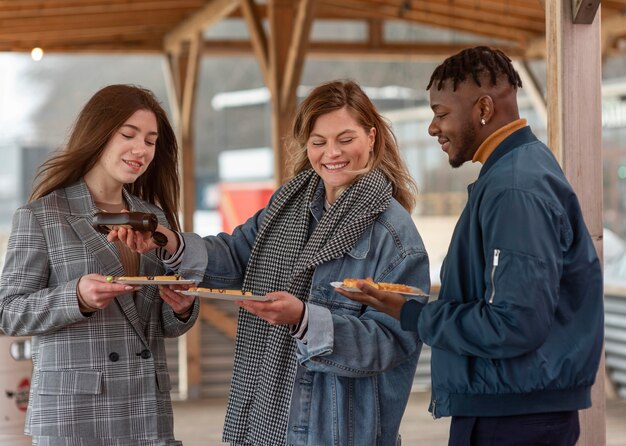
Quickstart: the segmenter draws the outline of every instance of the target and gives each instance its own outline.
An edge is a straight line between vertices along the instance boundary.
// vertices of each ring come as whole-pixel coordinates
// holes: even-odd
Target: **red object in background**
[[[15,402],[19,410],[24,412],[27,410],[29,397],[30,385],[30,379],[26,377],[19,382],[16,393],[15,398]]]
[[[224,232],[231,233],[235,227],[243,223],[260,209],[265,207],[275,190],[274,182],[269,181],[262,182],[252,182],[220,183],[220,201],[219,210],[222,222],[222,229]]]

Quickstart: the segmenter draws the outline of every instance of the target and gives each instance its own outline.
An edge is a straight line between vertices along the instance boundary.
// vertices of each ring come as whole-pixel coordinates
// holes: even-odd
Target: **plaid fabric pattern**
[[[176,318],[171,308],[162,302],[157,287],[143,287],[136,291],[138,298],[136,303],[132,292],[120,295],[105,309],[97,311],[91,318],[80,314],[76,293],[77,283],[81,276],[95,272],[105,275],[124,275],[124,270],[116,247],[92,227],[91,222],[96,209],[86,184],[82,182],[56,191],[17,210],[15,214],[4,269],[0,278],[0,331],[8,335],[33,336],[33,372],[25,431],[41,445],[169,445],[181,445],[174,437],[164,337],[180,336],[193,325],[199,310],[196,302],[193,316],[185,324]],[[161,262],[152,254],[141,256],[139,275],[158,275],[164,272]],[[166,218],[158,208],[125,192],[125,198],[132,211],[155,212],[163,224]],[[142,352],[150,352],[150,357],[141,356]]]
[[[385,175],[379,170],[373,170],[356,181],[344,192],[325,214],[309,238],[310,203],[321,178],[311,169],[298,175],[284,186],[270,206],[256,239],[246,271],[243,289],[259,295],[284,289],[303,300],[307,300],[313,273],[317,265],[341,257],[351,250],[366,228],[388,207],[392,196],[392,187]],[[235,444],[268,445],[284,445],[294,376],[296,368],[295,343],[286,325],[274,326],[242,309],[239,315],[235,361],[224,431],[223,441]]]

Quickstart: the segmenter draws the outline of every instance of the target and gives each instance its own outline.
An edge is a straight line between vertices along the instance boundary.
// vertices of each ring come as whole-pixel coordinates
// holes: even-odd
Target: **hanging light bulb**
[[[43,57],[44,53],[43,49],[39,47],[34,47],[31,51],[31,56],[32,60],[36,62],[40,61]]]

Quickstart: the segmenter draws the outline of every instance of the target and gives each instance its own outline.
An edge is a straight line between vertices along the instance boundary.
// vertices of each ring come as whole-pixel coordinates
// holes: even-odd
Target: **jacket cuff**
[[[404,330],[418,332],[418,320],[421,312],[425,304],[415,300],[408,300],[402,307],[400,316],[401,328]]]

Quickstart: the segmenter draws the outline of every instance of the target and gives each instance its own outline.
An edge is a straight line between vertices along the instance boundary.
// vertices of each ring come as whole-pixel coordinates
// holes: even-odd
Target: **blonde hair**
[[[325,114],[341,109],[345,107],[368,135],[372,127],[376,129],[376,134],[369,163],[368,170],[379,168],[391,182],[393,190],[393,196],[408,212],[412,212],[416,203],[417,185],[409,173],[405,163],[400,154],[396,139],[389,124],[378,112],[374,105],[357,83],[351,80],[336,80],[319,85],[313,89],[298,107],[287,142],[290,155],[289,172],[291,178],[312,167],[307,155],[306,145],[317,118]]]

